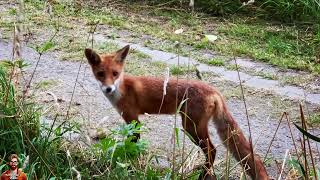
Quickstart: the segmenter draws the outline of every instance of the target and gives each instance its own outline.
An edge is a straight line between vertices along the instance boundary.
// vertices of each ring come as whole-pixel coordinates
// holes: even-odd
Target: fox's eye
[[[105,72],[101,71],[97,73],[97,76],[100,77],[104,77],[104,73]]]
[[[118,74],[118,72],[117,71],[113,71],[113,76],[117,76]]]

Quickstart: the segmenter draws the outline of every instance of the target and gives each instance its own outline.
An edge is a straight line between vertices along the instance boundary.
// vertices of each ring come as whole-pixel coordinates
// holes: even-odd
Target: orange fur
[[[215,158],[216,151],[210,139],[208,131],[208,122],[212,118],[218,133],[224,143],[238,161],[246,158],[242,164],[249,166],[247,173],[254,179],[269,179],[263,163],[256,154],[253,160],[250,151],[250,145],[243,134],[238,125],[231,115],[221,94],[214,88],[206,84],[199,81],[170,79],[166,89],[167,93],[163,97],[163,86],[164,80],[156,77],[141,77],[125,75],[123,71],[125,58],[129,50],[129,45],[114,53],[100,56],[91,49],[86,49],[85,53],[93,72],[101,87],[103,92],[109,99],[128,124],[133,120],[138,120],[138,116],[145,113],[154,114],[160,113],[163,114],[175,114],[177,107],[183,100],[188,99],[181,108],[181,112],[183,128],[192,136],[195,143],[202,149],[206,156],[206,168],[211,168]],[[204,173],[200,178],[211,179],[215,179],[215,177]]]

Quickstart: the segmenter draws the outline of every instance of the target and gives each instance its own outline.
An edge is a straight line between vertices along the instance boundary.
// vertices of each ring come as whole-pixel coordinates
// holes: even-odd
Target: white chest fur
[[[116,108],[117,108],[116,106],[118,102],[121,97],[121,95],[119,91],[118,90],[117,88],[112,94],[107,94],[103,92],[105,96],[106,96],[112,105]]]
[[[112,92],[113,93],[107,93],[106,90],[106,86],[105,86],[99,81],[97,81],[101,89],[101,90],[103,93],[108,99],[111,104],[116,108],[117,108],[116,106],[118,102],[121,97],[121,94],[119,90],[119,84],[117,84],[113,85],[114,89]]]

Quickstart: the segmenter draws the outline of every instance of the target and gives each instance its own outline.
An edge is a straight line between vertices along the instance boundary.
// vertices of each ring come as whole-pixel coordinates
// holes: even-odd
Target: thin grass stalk
[[[72,167],[72,163],[70,159],[71,159],[71,155],[69,150],[66,150],[67,158],[69,166],[70,173],[70,177],[74,177],[72,175],[72,169],[71,171]]]
[[[309,137],[307,137],[307,141],[309,150],[309,152],[311,159],[313,170],[314,171],[315,179],[318,179],[317,170],[316,172],[315,164],[312,151],[311,148]],[[310,112],[307,104],[305,104],[305,105],[309,119],[310,119]],[[304,116],[303,120],[304,118],[304,122],[303,122],[305,129],[306,132],[307,130],[307,124]],[[304,96],[306,102],[306,94],[304,90]]]
[[[296,144],[292,131],[289,118],[288,117],[288,113],[286,113],[285,116],[287,121],[287,125],[288,125],[292,141],[295,149],[296,155],[298,159],[299,162],[302,162],[300,160],[300,156],[299,156]]]
[[[96,30],[99,23],[98,21],[97,23],[93,24],[91,31],[90,30],[91,36],[91,48],[93,48],[94,40],[94,34]]]
[[[309,175],[308,173],[309,171],[307,158],[306,143],[305,144],[306,140],[304,133],[303,136],[303,141],[301,142],[304,156],[304,162],[305,174],[305,178],[308,179],[309,179]],[[303,127],[301,127],[305,129],[305,125],[304,127],[305,124],[303,123],[304,121],[304,116],[302,106],[300,103],[300,112],[302,124]]]
[[[25,97],[28,91],[28,90],[30,87],[32,80],[34,77],[34,75],[36,71],[42,55],[42,53],[39,53],[39,55],[38,59],[36,63],[36,65],[27,84],[24,90],[23,91],[23,101]]]
[[[25,19],[24,17],[25,13],[24,8],[25,10],[25,5],[24,0],[19,0],[19,10],[17,14],[17,21],[20,25],[20,30],[24,31],[24,28],[23,23]]]
[[[53,132],[53,128],[57,119],[58,115],[58,113],[57,113],[54,118],[53,123],[52,123],[48,134],[46,138],[45,137],[47,143],[47,141],[48,141],[50,137],[52,132]]]
[[[186,135],[187,134],[183,133],[182,155],[182,175],[181,179],[184,179],[184,162],[185,164],[184,160],[185,144]],[[187,81],[189,81],[190,77],[190,55],[191,55],[189,51],[188,63],[187,68]],[[185,108],[185,113],[188,114],[188,108],[187,110],[188,104],[187,106],[188,102],[189,101],[186,101]],[[187,119],[186,118],[188,117],[184,116],[182,117],[185,118],[183,127],[186,127],[186,123]],[[185,93],[186,95],[186,99],[190,98],[188,96],[188,87]]]
[[[74,95],[78,81],[79,76],[81,67],[82,67],[82,60],[79,65],[76,77],[73,88],[69,104],[68,106],[65,120],[69,119],[70,109],[71,111],[71,105],[73,101]],[[86,44],[89,42],[90,34],[92,34],[95,32],[94,31],[90,31],[88,34],[86,42]],[[85,55],[84,52],[81,59],[83,60]],[[93,40],[92,41],[92,49],[93,47]],[[95,30],[96,30],[96,26],[95,28],[92,29]],[[92,39],[93,39],[93,35],[92,35]],[[97,26],[97,24],[94,25]]]
[[[13,76],[12,77],[14,70],[15,72],[15,66],[13,66],[10,73],[9,80],[10,81],[5,81],[4,84],[5,82],[5,87],[6,87],[3,99],[4,106],[7,106],[8,99],[10,90],[10,86],[9,85],[11,84]]]
[[[200,151],[197,151],[191,155],[193,151],[195,148],[196,147],[193,147],[190,152],[189,152],[185,158],[186,159],[181,160],[184,162],[187,162],[189,156],[191,156],[191,157],[188,163],[186,163],[185,169],[188,169],[188,167],[191,167],[191,165],[193,165],[192,167],[195,167],[194,166],[194,164],[190,164],[193,162],[194,162],[194,160],[196,156],[199,152]],[[190,173],[188,172],[184,173],[186,174]],[[190,168],[189,169],[193,169],[194,168]]]
[[[308,145],[309,152],[311,159],[312,167],[314,172],[315,178],[316,179],[318,179],[317,172],[315,167],[315,163],[313,158],[313,154],[311,149],[310,140],[309,142],[309,137],[306,137],[306,138]],[[307,126],[304,114],[302,109],[302,105],[300,104],[301,115],[302,125],[305,131],[307,131]]]
[[[29,163],[29,155],[28,155],[25,160],[22,166],[21,167],[22,170],[24,170],[27,166]]]
[[[5,162],[6,152],[1,159],[0,157],[0,164],[3,164],[4,160]]]
[[[177,124],[177,111],[175,114],[174,120],[173,137],[173,145],[172,162],[173,160],[172,165],[172,176],[171,176],[173,180],[175,177],[175,159],[176,143],[176,138],[177,138],[175,134],[176,134],[175,132]],[[178,87],[179,79],[179,74],[177,74],[177,79],[176,77],[177,81],[176,94],[176,109],[178,106],[178,91],[179,93],[178,89],[179,85]],[[178,59],[177,66],[179,69],[180,65],[180,54],[179,47],[180,49],[180,44],[178,43],[177,45],[176,43],[178,55],[177,58]]]
[[[283,118],[285,116],[286,112],[285,111],[282,115],[278,124],[275,132],[269,145],[266,153],[264,159],[263,157],[263,161],[264,163],[270,150],[273,142],[274,141],[279,128]]]
[[[242,168],[242,172],[245,173],[246,171],[244,167],[244,165],[242,161],[245,159],[241,159],[243,160],[240,160],[241,168]],[[239,158],[240,159],[241,155],[240,157],[240,153],[237,145],[235,145],[236,150]],[[235,142],[236,142],[234,137],[234,133],[233,135],[232,133],[230,137],[232,137],[234,143]],[[244,177],[245,177],[245,180],[247,180],[246,174]],[[232,132],[231,128],[229,127],[231,131]]]
[[[319,149],[318,144],[316,144],[317,152],[318,152],[318,156],[317,156],[320,162],[320,153]]]
[[[9,88],[8,84],[12,84],[11,83],[14,77],[16,69],[16,64],[15,66],[14,60],[17,58],[21,58],[21,54],[20,37],[20,30],[16,24],[15,22],[14,24],[13,35],[13,39],[12,54],[11,61],[13,65],[11,70],[10,72],[9,79],[8,83],[7,81],[5,81],[7,89],[5,90],[4,103],[5,107],[7,103],[7,99],[9,94]]]
[[[244,158],[242,159],[233,166],[230,168],[229,167],[230,170],[228,171],[232,172],[240,163],[240,166],[243,166],[241,165],[243,161],[247,160],[249,158],[250,154],[249,154]],[[245,180],[246,178],[245,170],[243,169],[240,175],[240,177],[242,177],[242,174],[244,178],[245,176]],[[225,174],[221,176],[222,177],[226,176],[225,175]],[[241,178],[239,178],[241,179],[243,178]]]
[[[72,167],[71,170],[76,174],[76,178],[77,180],[81,180],[81,173],[74,167]]]
[[[309,138],[307,136],[307,140],[309,152],[310,156],[313,169],[314,173],[315,179],[318,179],[318,177],[316,169],[314,160],[313,155],[313,153],[311,147]]]
[[[305,164],[305,157],[303,153],[304,160],[303,158],[303,166],[305,167],[303,167],[305,170],[303,175],[305,180],[306,179],[308,179],[306,177],[308,176],[307,171]],[[303,148],[304,150],[304,146],[302,138],[300,137],[299,139],[301,148],[304,154]]]
[[[42,56],[44,52],[38,52],[39,54],[38,61],[37,59],[36,65],[31,75],[30,79],[27,84],[24,90],[23,91],[23,98],[22,96],[23,100],[21,101],[24,101],[24,99],[31,85],[31,83],[34,77],[35,73],[37,69]],[[48,42],[52,42],[52,41],[55,37],[59,31],[59,29],[56,29],[55,33],[54,34],[50,39]]]
[[[285,153],[285,156],[282,164],[280,173],[278,179],[279,180],[281,180],[282,174],[284,170],[286,161],[289,151],[289,149],[287,149]]]
[[[21,56],[21,49],[20,34],[21,32],[19,26],[18,27],[16,23],[14,23],[14,30],[13,39],[12,54],[12,59],[11,59],[12,61],[17,58],[20,58]]]
[[[234,55],[234,60],[236,65],[236,69],[238,74],[239,82],[241,90],[242,98],[244,103],[246,114],[247,123],[249,131],[249,137],[250,149],[253,162],[254,166],[253,169],[254,167],[255,174],[257,174],[256,171],[256,167],[254,159],[255,159],[254,156],[252,140],[251,126],[250,124],[249,115],[246,103],[246,98],[245,100],[244,92],[240,76],[239,67],[236,60],[235,56]]]
[[[169,67],[167,67],[165,73],[164,81],[163,86],[163,93],[161,102],[158,112],[159,115],[161,113],[162,105],[163,107],[164,100],[166,93],[167,84],[169,83],[170,75],[170,71]]]
[[[227,176],[228,177],[229,177],[230,169],[229,170],[230,163],[229,165],[230,161],[229,155],[230,157],[229,151],[229,147],[230,145],[228,140],[227,142],[227,146],[226,150],[227,148],[226,157],[226,166],[225,173],[226,175],[225,180]],[[230,126],[228,123],[228,130],[227,135],[228,133],[227,137],[230,137]]]
[[[41,155],[35,147],[29,138],[27,134],[26,134],[18,120],[16,120],[16,122],[18,125],[20,129],[27,141],[34,150],[34,152],[36,152],[40,158],[41,160],[45,165],[53,176],[56,176],[54,172],[52,171],[50,166],[49,166]],[[22,110],[20,106],[18,110]],[[17,113],[18,115],[20,111],[18,111]]]
[[[96,30],[99,23],[99,21],[97,22],[92,24],[91,29],[90,28],[89,32],[91,35],[91,47],[93,50],[94,42],[94,33]],[[85,66],[85,68],[83,70],[83,82],[86,77],[86,74],[87,66]],[[87,41],[89,41],[88,38]],[[95,27],[92,27],[93,26]]]

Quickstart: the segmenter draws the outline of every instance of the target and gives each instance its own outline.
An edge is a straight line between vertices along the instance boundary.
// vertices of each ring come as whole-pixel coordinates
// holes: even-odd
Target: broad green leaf
[[[54,47],[54,43],[52,41],[48,41],[46,42],[41,46],[38,48],[38,52],[40,53],[44,53],[48,51],[49,50]]]
[[[305,171],[302,164],[297,160],[295,159],[290,159],[288,162],[288,164],[292,166],[294,169],[298,170],[300,176],[304,176],[305,172]]]

